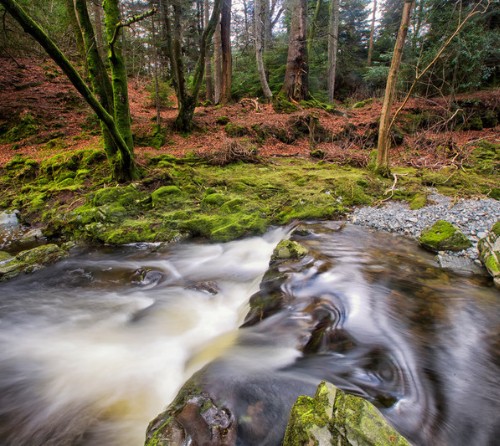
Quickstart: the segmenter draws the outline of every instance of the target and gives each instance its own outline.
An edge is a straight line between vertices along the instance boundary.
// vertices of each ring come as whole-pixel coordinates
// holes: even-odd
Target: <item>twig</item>
[[[157,10],[154,6],[152,9],[142,14],[137,15],[130,17],[124,21],[119,22],[116,26],[114,32],[113,36],[110,42],[110,47],[113,47],[118,37],[119,30],[124,27],[128,27],[135,23],[140,21],[151,16],[157,12]]]

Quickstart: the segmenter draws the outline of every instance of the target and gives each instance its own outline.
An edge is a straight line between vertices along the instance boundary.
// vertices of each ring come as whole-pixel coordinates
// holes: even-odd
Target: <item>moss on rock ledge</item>
[[[419,242],[423,247],[432,251],[460,251],[468,248],[472,246],[471,242],[467,238],[459,229],[450,223],[444,220],[439,220],[433,225],[423,230],[419,238]]]
[[[315,397],[300,396],[292,408],[289,422],[285,435],[283,446],[311,445],[324,446],[330,445],[351,446],[409,446],[408,441],[394,430],[375,408],[368,402],[359,397],[346,394],[331,384],[323,382],[319,385]]]

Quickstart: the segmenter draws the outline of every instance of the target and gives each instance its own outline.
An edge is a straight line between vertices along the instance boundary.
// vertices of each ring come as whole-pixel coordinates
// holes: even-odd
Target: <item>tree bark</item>
[[[286,95],[289,100],[296,101],[307,99],[309,95],[308,86],[308,69],[306,21],[307,15],[307,0],[293,0],[291,3],[291,11],[293,11],[290,33],[287,61],[284,84],[281,91]]]
[[[231,8],[232,0],[222,0],[221,17],[221,28],[222,62],[222,74],[221,97],[221,103],[226,104],[231,101],[232,71],[232,64],[231,41],[230,37],[231,25]]]
[[[78,22],[73,2],[73,0],[65,0],[65,4],[67,12],[70,25],[74,33],[76,46],[78,53],[81,58],[84,65],[85,73],[87,69],[87,62],[85,52],[84,44],[82,35],[80,31],[80,27],[78,26]]]
[[[339,0],[331,0],[330,8],[328,40],[328,98],[330,103],[334,103],[336,68],[337,64],[338,40],[339,18]]]
[[[394,52],[388,76],[381,115],[380,121],[377,150],[377,156],[375,170],[383,176],[388,176],[390,173],[388,152],[390,148],[390,127],[391,109],[394,99],[397,82],[397,78],[402,57],[406,37],[410,20],[411,11],[413,4],[413,0],[405,0],[401,22],[395,45]]]
[[[101,58],[105,58],[104,49],[104,40],[103,36],[102,17],[102,4],[97,0],[93,0],[92,2],[95,21],[95,33],[97,45],[97,50]]]
[[[308,33],[307,44],[307,49],[309,57],[311,57],[314,39],[315,39],[316,35],[317,24],[319,16],[321,10],[322,0],[316,0],[316,3],[313,16],[310,22]]]
[[[367,65],[370,67],[372,63],[373,50],[374,44],[375,22],[376,22],[377,2],[377,0],[373,0],[373,5],[372,16],[370,33],[368,50]]]
[[[126,68],[122,54],[120,34],[122,30],[121,17],[118,0],[104,0],[103,5],[105,16],[105,29],[108,46],[108,58],[110,63],[113,94],[114,117],[118,128],[129,149],[133,151],[133,139],[132,135],[128,93],[128,85]]]
[[[209,48],[207,48],[207,55],[205,63],[205,75],[206,95],[206,99],[212,102],[214,101],[214,92],[212,72],[212,66]],[[209,21],[210,14],[209,11],[209,4],[208,0],[204,0],[204,27],[206,27]]]
[[[221,32],[221,27],[219,22],[216,26],[214,37],[214,103],[218,105],[221,101],[222,72],[222,55]]]
[[[254,10],[255,32],[255,43],[256,61],[261,85],[265,99],[268,101],[272,98],[272,93],[269,87],[266,75],[263,58],[264,44],[263,46],[264,27],[266,12],[263,7],[262,0],[255,0]]]
[[[21,26],[25,32],[31,35],[45,50],[54,61],[62,70],[77,90],[91,107],[97,115],[100,120],[103,121],[120,153],[119,158],[112,160],[116,165],[112,172],[117,176],[113,178],[119,181],[127,181],[134,178],[136,174],[136,168],[133,158],[133,154],[120,133],[113,117],[105,109],[94,95],[76,70],[53,41],[49,37],[19,5],[13,0],[0,0],[0,2],[4,7]]]

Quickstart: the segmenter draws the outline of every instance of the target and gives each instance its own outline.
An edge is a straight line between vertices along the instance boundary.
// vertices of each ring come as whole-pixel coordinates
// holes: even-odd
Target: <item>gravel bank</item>
[[[500,219],[500,201],[492,199],[461,199],[455,200],[432,191],[428,198],[429,205],[417,210],[410,210],[408,204],[399,202],[390,201],[379,207],[364,207],[355,209],[349,217],[352,223],[377,229],[400,234],[408,237],[417,238],[422,230],[426,227],[441,219],[446,220],[458,226],[473,244],[472,248],[456,253],[447,252],[446,254],[470,259],[478,263],[477,241],[484,237],[495,222]]]

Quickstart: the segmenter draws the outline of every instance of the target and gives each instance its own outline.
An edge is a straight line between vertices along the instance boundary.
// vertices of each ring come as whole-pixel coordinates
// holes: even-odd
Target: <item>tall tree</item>
[[[330,7],[329,23],[328,42],[328,99],[332,104],[334,100],[336,71],[337,63],[338,41],[339,19],[339,0],[331,0]]]
[[[222,0],[221,11],[221,45],[222,57],[221,102],[225,104],[231,101],[232,71],[231,31],[231,12],[232,0]]]
[[[113,158],[109,160],[113,166],[113,174],[115,179],[119,181],[127,181],[136,177],[137,171],[133,155],[133,147],[129,146],[121,132],[121,126],[117,123],[116,118],[105,109],[83,80],[77,71],[58,47],[43,30],[18,4],[15,0],[0,0],[0,3],[22,27],[26,33],[30,34],[44,49],[47,53],[63,71],[74,86],[91,107],[106,127],[113,142],[117,149],[117,154]],[[119,20],[112,23],[115,28],[122,23]]]
[[[377,5],[377,0],[373,0],[372,15],[369,42],[368,51],[367,66],[371,66],[372,62],[373,50],[374,45],[375,25],[376,21]]]
[[[264,24],[267,18],[267,12],[263,6],[263,0],[255,0],[254,22],[255,36],[255,48],[257,68],[261,85],[265,99],[269,101],[273,97],[267,79],[263,58],[264,44]]]
[[[186,67],[183,54],[183,43],[182,20],[186,6],[182,0],[166,0],[166,8],[165,19],[167,46],[167,52],[172,70],[173,82],[178,102],[178,113],[174,124],[177,129],[183,131],[190,131],[192,127],[192,122],[196,105],[204,74],[205,60],[209,43],[214,33],[220,14],[222,0],[215,0],[212,13],[210,19],[202,33],[199,45],[199,54],[192,75],[192,81],[188,83]]]
[[[289,38],[288,52],[284,83],[281,90],[290,100],[299,101],[309,98],[308,77],[307,33],[306,29],[307,11],[307,0],[291,0],[290,5],[290,9],[292,16]]]
[[[394,99],[396,88],[398,74],[409,24],[410,22],[411,10],[413,6],[413,0],[405,0],[402,15],[401,22],[397,37],[392,60],[388,76],[380,120],[377,150],[376,171],[385,176],[388,176],[390,172],[388,154],[390,146],[390,127],[391,109]]]
[[[207,48],[207,56],[205,60],[205,79],[206,95],[206,99],[212,102],[214,101],[214,89],[212,73],[212,65],[209,48]],[[210,15],[209,8],[209,4],[208,0],[204,0],[204,5],[203,3],[204,11],[204,27],[206,27],[209,21]]]

